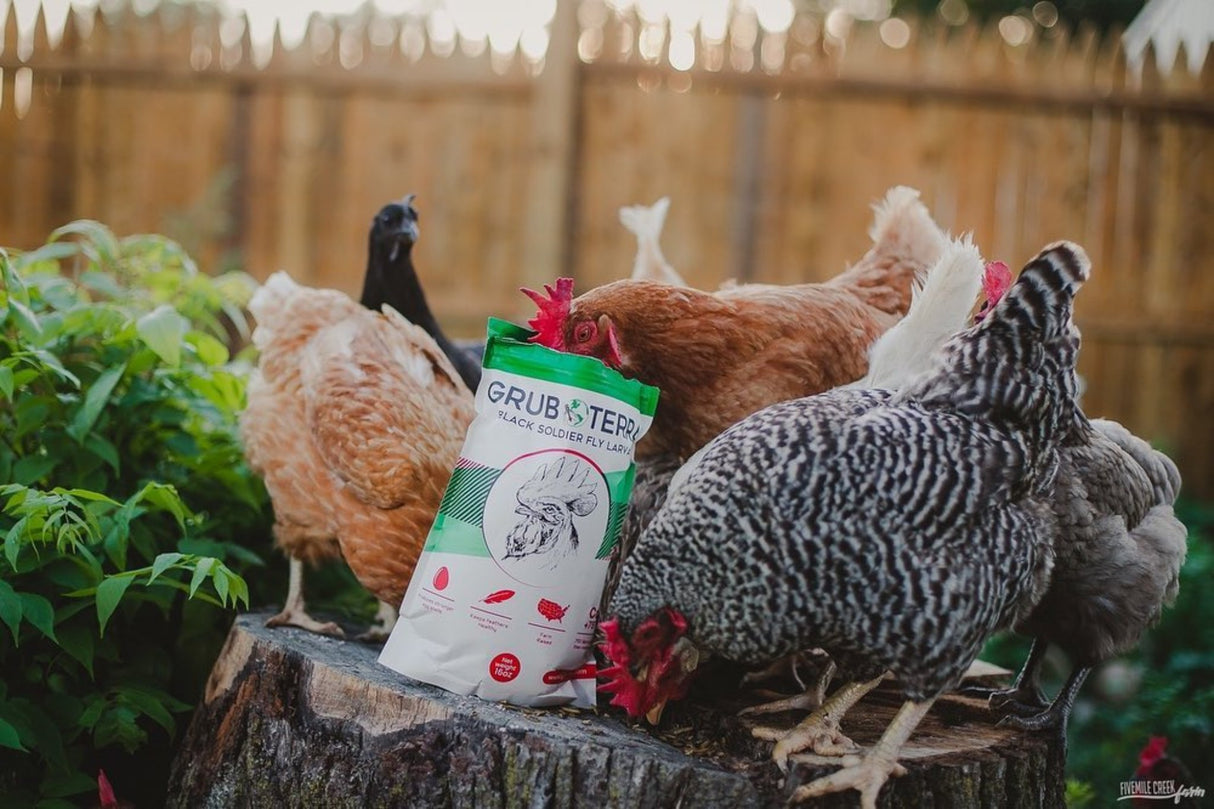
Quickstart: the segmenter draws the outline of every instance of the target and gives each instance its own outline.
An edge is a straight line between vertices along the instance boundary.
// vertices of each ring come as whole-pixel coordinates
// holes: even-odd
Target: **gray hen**
[[[850,679],[868,679],[892,670],[908,700],[874,749],[859,763],[797,791],[796,799],[857,787],[870,807],[889,774],[899,772],[898,751],[939,694],[956,684],[991,633],[1024,620],[1045,591],[1053,561],[1054,519],[1047,503],[1059,462],[1058,444],[1075,418],[1077,332],[1071,321],[1073,294],[1088,276],[1089,262],[1080,247],[1061,242],[1036,257],[984,322],[952,339],[939,354],[935,368],[897,395],[882,391],[837,391],[769,407],[733,426],[714,441],[685,483],[674,492],[627,561],[611,605],[615,618],[604,623],[605,651],[615,665],[603,672],[613,702],[634,716],[657,713],[667,700],[684,696],[689,677],[702,657],[711,654],[758,666],[810,646],[825,649]]]
[[[1172,461],[1116,422],[1103,420],[1088,421],[1080,412],[1072,435],[1060,453],[1061,463],[1052,503],[1059,524],[1053,580],[1043,600],[1017,630],[1037,639],[1014,687],[990,692],[992,706],[1009,714],[1006,722],[1029,729],[1065,728],[1074,699],[1092,667],[1134,646],[1145,629],[1159,618],[1162,607],[1177,595],[1179,571],[1186,555],[1186,529],[1172,510],[1180,488],[1180,475]],[[1038,686],[1040,667],[1048,644],[1057,645],[1069,654],[1075,668],[1053,703],[1047,705]]]

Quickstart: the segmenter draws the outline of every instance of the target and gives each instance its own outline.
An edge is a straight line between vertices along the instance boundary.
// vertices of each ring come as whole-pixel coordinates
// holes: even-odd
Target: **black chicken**
[[[418,213],[413,204],[416,195],[410,194],[398,201],[385,205],[375,217],[369,237],[367,269],[360,304],[375,311],[380,311],[382,304],[388,303],[407,319],[430,335],[448,358],[468,388],[475,394],[481,378],[481,363],[476,355],[459,347],[446,337],[429,307],[411,258],[412,249],[419,236]]]

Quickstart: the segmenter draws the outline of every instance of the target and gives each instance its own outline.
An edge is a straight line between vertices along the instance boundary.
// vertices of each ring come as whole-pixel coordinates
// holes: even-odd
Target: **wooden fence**
[[[52,47],[40,20],[31,45],[20,49],[10,9],[0,57],[0,243],[29,247],[70,218],[96,217],[122,232],[163,230],[183,239],[209,267],[232,261],[261,277],[281,267],[308,283],[358,290],[370,217],[384,201],[416,191],[423,222],[416,258],[436,311],[462,335],[474,334],[489,313],[518,318],[527,311],[515,288],[572,273],[581,289],[628,274],[635,245],[616,219],[619,206],[670,195],[673,202],[663,242],[668,258],[692,283],[709,288],[729,277],[782,283],[828,278],[866,250],[870,204],[896,183],[917,186],[941,223],[955,232],[972,230],[985,255],[1018,265],[1048,241],[1070,237],[1087,247],[1096,269],[1079,302],[1086,409],[1119,420],[1168,449],[1182,465],[1188,493],[1214,498],[1214,115],[1214,56],[1197,76],[1186,71],[1183,52],[1171,70],[1128,65],[1116,38],[1019,25],[1003,30],[896,22],[843,25],[802,14],[783,32],[766,32],[749,12],[687,30],[617,12],[600,0],[560,1],[543,62],[495,54],[474,42],[432,42],[419,18],[313,20],[301,45],[288,49],[276,40],[267,64],[255,61],[249,35],[208,11],[169,6],[145,17],[126,10],[70,17],[63,39]]]

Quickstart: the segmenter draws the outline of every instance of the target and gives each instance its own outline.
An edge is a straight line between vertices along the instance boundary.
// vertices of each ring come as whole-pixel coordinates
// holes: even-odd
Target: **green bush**
[[[0,251],[0,534],[0,668],[0,805],[61,806],[95,800],[97,770],[104,766],[119,795],[145,806],[161,801],[178,720],[193,704],[237,605],[250,602],[244,575],[264,562],[251,548],[265,547],[271,511],[262,484],[245,465],[237,433],[237,415],[243,406],[248,362],[231,360],[229,347],[248,337],[242,309],[254,285],[246,275],[202,275],[178,246],[162,237],[140,236],[119,240],[98,223],[77,222],[55,232],[46,246],[26,253]]]

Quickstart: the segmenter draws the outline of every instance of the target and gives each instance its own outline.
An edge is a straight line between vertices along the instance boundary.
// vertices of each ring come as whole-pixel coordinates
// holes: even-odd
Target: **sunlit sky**
[[[473,54],[487,47],[497,54],[510,55],[518,49],[531,61],[541,61],[548,47],[548,29],[558,0],[211,0],[234,24],[220,29],[226,41],[236,41],[243,33],[242,19],[247,18],[255,63],[262,64],[268,57],[276,25],[287,48],[300,43],[311,13],[339,16],[361,13],[367,6],[383,15],[413,17],[417,32],[424,28],[431,44],[452,49],[457,38]],[[676,69],[689,69],[694,62],[693,32],[707,41],[724,42],[732,12],[745,9],[758,28],[777,34],[788,30],[795,18],[793,0],[591,0],[582,4],[583,23],[605,18],[608,10],[635,10],[643,25],[655,28],[669,20],[669,60]],[[1155,39],[1161,65],[1170,66],[1181,37],[1188,43],[1191,67],[1199,68],[1206,44],[1214,35],[1214,0],[1190,0],[1173,8],[1172,20],[1160,20],[1158,25],[1138,25],[1135,40],[1127,42],[1133,52],[1140,51],[1149,39]],[[152,11],[160,0],[0,0],[0,26],[12,5],[16,9],[20,58],[28,57],[38,7],[44,7],[51,44],[58,43],[70,7],[107,10],[130,3],[139,14]],[[910,39],[910,28],[904,21],[890,17],[892,0],[811,0],[824,17],[824,33],[843,39],[853,20],[877,21],[882,40],[892,48],[904,47]],[[1051,27],[1059,20],[1056,8],[1050,0],[1026,0],[1022,12],[1001,18],[997,28],[1009,45],[1018,46],[1032,39],[1034,26]],[[969,13],[964,0],[940,0],[936,13],[949,25],[963,25]],[[1161,32],[1170,25],[1174,32]]]
[[[547,28],[556,7],[556,0],[369,0],[369,5],[383,14],[425,17],[429,36],[437,40],[452,40],[457,32],[461,39],[485,41],[495,52],[508,53],[520,45],[528,56],[541,57],[547,45]],[[794,19],[793,0],[603,0],[600,9],[635,9],[643,22],[657,23],[669,18],[671,31],[690,31],[698,26],[708,38],[723,38],[731,11],[738,7],[752,10],[760,27],[772,33],[787,30]],[[270,42],[276,23],[280,28],[284,43],[289,47],[302,39],[310,13],[341,15],[357,13],[366,3],[362,0],[214,0],[216,5],[232,16],[247,15],[251,38],[256,46]],[[85,8],[118,6],[118,0],[0,0],[0,14],[7,12],[9,4],[16,6],[19,31],[28,37],[40,3],[44,6],[51,40],[57,41],[66,21],[69,5]],[[889,16],[891,0],[817,0],[824,12],[835,10],[857,19],[879,20]],[[155,8],[158,0],[131,0],[137,12],[148,12]]]

